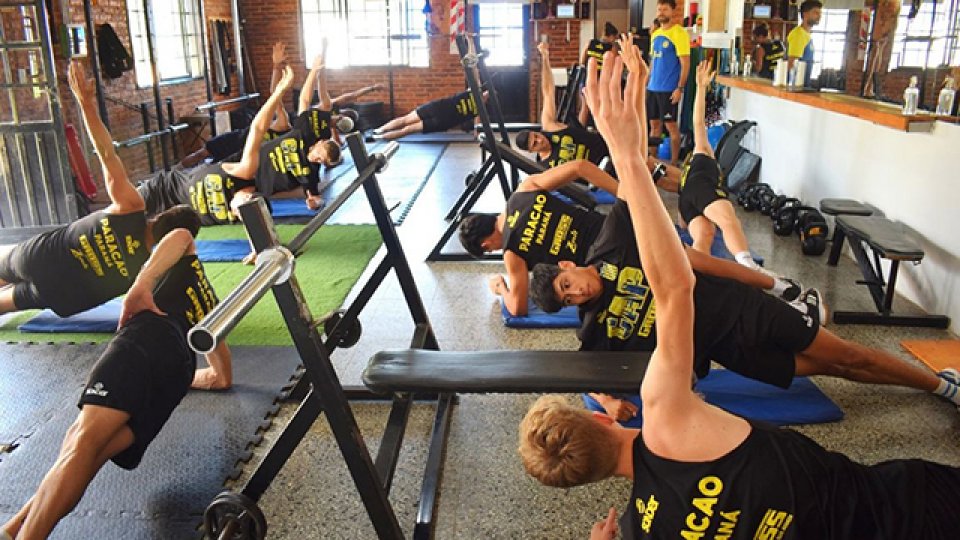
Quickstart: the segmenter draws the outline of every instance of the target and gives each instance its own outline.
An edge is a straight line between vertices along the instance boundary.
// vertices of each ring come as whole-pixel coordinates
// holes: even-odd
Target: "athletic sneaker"
[[[814,318],[815,321],[822,326],[825,326],[828,315],[827,309],[822,299],[821,293],[815,288],[809,288],[802,292],[798,300],[806,304],[808,307],[807,315]]]
[[[948,368],[940,372],[936,375],[941,378],[951,383],[956,385],[960,385],[960,372],[956,369],[952,368]]]

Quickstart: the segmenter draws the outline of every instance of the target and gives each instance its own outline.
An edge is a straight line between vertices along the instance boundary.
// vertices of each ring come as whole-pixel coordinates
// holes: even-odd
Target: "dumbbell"
[[[826,248],[827,237],[828,233],[828,225],[825,218],[816,208],[806,207],[799,214],[797,220],[797,228],[800,238],[802,252],[806,255],[817,256],[823,254]]]
[[[773,219],[773,229],[774,233],[780,236],[790,236],[796,229],[798,213],[801,208],[804,208],[799,200],[795,198],[788,198],[780,207],[776,212],[772,213]]]

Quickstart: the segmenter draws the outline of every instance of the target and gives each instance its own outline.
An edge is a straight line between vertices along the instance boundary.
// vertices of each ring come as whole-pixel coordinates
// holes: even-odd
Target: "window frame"
[[[890,58],[887,66],[888,72],[900,69],[933,69],[956,64],[960,59],[960,1],[956,0],[924,1],[914,19],[909,19],[910,1],[901,1],[901,9],[891,45]],[[939,53],[933,50],[941,39],[943,49]],[[938,18],[942,18],[944,23],[942,27],[938,27]],[[914,60],[915,55],[925,56],[923,60]],[[924,6],[934,5],[932,10],[925,10]],[[919,48],[909,46],[918,43]],[[919,23],[920,29],[915,26]]]
[[[811,79],[818,79],[824,69],[835,69],[841,71],[845,70],[848,27],[850,9],[837,9],[821,8],[821,23],[811,29],[811,40],[814,44],[814,59],[810,75]],[[841,43],[839,52],[840,60],[839,68],[825,67],[826,42],[837,41]],[[833,19],[840,18],[843,22],[842,29],[832,30],[824,30],[827,17]]]
[[[490,67],[509,67],[514,68],[526,66],[527,60],[527,48],[525,44],[526,31],[523,10],[525,2],[521,1],[498,3],[477,3],[475,12],[477,31],[480,37],[481,48],[492,52],[485,60],[486,65]],[[512,34],[502,40],[512,45],[515,41],[522,53],[518,61],[512,61],[508,63],[499,62],[493,51],[497,49],[498,37],[501,30]],[[519,11],[518,24],[501,25],[503,24],[485,25],[482,10],[503,11],[505,7],[511,11],[515,10]],[[516,50],[516,48],[506,45],[503,49]],[[494,20],[502,20],[495,13]]]
[[[169,0],[171,5],[175,5],[180,18],[179,25],[180,33],[163,36],[153,35],[154,58],[157,63],[158,84],[162,86],[179,84],[204,79],[204,52],[201,46],[204,21],[200,20],[200,12],[195,1],[189,0]],[[134,75],[137,88],[146,88],[153,85],[147,38],[147,34],[150,30],[146,24],[142,2],[128,0],[126,7],[128,33],[131,44],[131,54],[134,64]],[[172,39],[178,36],[182,49],[183,72],[164,77],[161,71],[157,52],[160,48],[158,42],[162,39]],[[153,28],[157,29],[156,5],[155,1],[150,3],[150,18]]]
[[[301,49],[304,55],[304,61],[308,66],[319,51],[319,38],[328,37],[327,67],[334,69],[349,67],[372,68],[393,66],[415,68],[430,68],[430,40],[432,36],[427,31],[421,0],[354,0],[358,4],[362,5],[364,9],[352,9],[349,0],[298,0],[298,21],[300,29]],[[351,13],[355,16],[360,13],[367,14],[364,19],[369,20],[369,14],[383,14],[379,24],[381,35],[364,36],[360,39],[373,39],[379,42],[376,62],[362,62],[354,59],[370,54],[370,50],[357,45],[356,32],[351,32]],[[305,29],[307,23],[315,21],[318,27],[326,26],[322,17],[326,17],[336,17],[329,27],[343,30],[340,34],[345,40],[333,35],[317,33],[315,38],[308,40]],[[397,18],[392,17],[394,7],[399,6],[401,17]],[[345,58],[336,55],[337,51],[344,51]],[[308,3],[311,10],[305,11]],[[339,43],[337,50],[334,43]],[[406,46],[397,47],[401,43]]]

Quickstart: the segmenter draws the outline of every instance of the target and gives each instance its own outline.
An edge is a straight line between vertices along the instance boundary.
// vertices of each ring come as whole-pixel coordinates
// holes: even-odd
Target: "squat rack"
[[[440,350],[376,178],[400,145],[392,142],[383,153],[369,155],[358,132],[346,137],[359,176],[287,245],[281,245],[264,200],[256,199],[239,207],[243,222],[258,257],[256,269],[187,334],[189,343],[197,352],[209,352],[271,288],[303,363],[310,388],[294,414],[240,492],[225,491],[212,502],[203,516],[207,534],[214,538],[264,538],[267,523],[256,504],[321,412],[325,414],[357,489],[379,538],[390,539],[404,537],[388,497],[414,395],[406,392],[389,396],[392,406],[376,458],[371,458],[348,401],[351,397],[341,384],[329,357],[338,346],[350,346],[350,337],[360,335],[358,316],[391,269],[395,271],[415,325],[411,348]],[[314,321],[294,275],[295,255],[338,208],[362,185],[387,250],[350,307]],[[429,538],[453,399],[452,393],[439,396],[433,430],[440,433],[431,440],[414,537]],[[316,328],[322,324],[327,329],[325,341]],[[367,390],[365,399],[385,399]]]

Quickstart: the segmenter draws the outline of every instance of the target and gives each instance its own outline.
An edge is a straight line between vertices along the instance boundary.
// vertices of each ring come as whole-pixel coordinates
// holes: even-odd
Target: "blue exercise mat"
[[[240,261],[252,251],[248,240],[244,239],[220,239],[218,240],[199,240],[195,241],[198,258],[203,262],[233,262]]]
[[[696,384],[695,389],[705,396],[707,402],[739,416],[780,425],[814,424],[838,421],[843,418],[843,411],[811,381],[805,377],[794,378],[792,385],[786,390],[747,378],[726,369],[716,369]],[[582,395],[585,405],[590,410],[603,412],[603,408],[586,394]],[[627,427],[642,428],[642,412],[636,418],[622,424]],[[641,398],[637,395],[627,398],[642,410]]]
[[[728,250],[725,243],[721,229],[716,229],[716,233],[711,248],[711,255],[714,257],[733,260],[734,256]],[[688,230],[675,225],[681,240],[688,245],[693,245],[693,240]],[[764,263],[764,258],[760,256],[751,250],[751,254],[754,260],[757,264],[762,266]]]
[[[606,191],[598,189],[589,190],[589,194],[593,197],[597,204],[611,205],[615,203],[617,199],[616,196]]]
[[[270,202],[272,209],[271,215],[276,218],[312,217],[316,215],[317,211],[312,210],[307,207],[303,198],[271,198]]]
[[[18,331],[32,333],[66,333],[70,332],[85,333],[114,333],[117,328],[122,307],[122,302],[121,298],[116,298],[102,305],[66,318],[61,318],[50,310],[44,310],[26,322],[18,326]]]
[[[566,306],[556,313],[547,313],[542,310],[531,302],[528,302],[528,310],[527,315],[521,316],[517,316],[510,314],[505,305],[501,304],[501,310],[505,326],[513,328],[580,328],[577,306]]]

